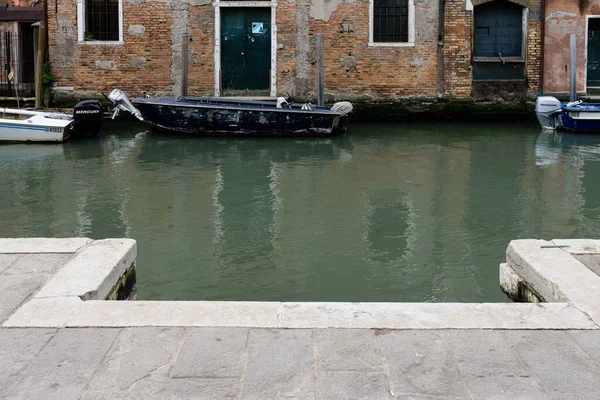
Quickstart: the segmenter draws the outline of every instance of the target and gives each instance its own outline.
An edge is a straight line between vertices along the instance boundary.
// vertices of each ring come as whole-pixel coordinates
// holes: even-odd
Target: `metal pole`
[[[187,96],[188,84],[188,47],[189,37],[187,33],[182,35],[181,40],[182,40],[181,49],[181,69],[182,67],[181,76],[181,96]]]
[[[573,102],[577,100],[576,66],[576,35],[571,33],[570,38],[570,102]]]
[[[317,90],[318,94],[317,103],[318,106],[324,106],[324,70],[323,49],[322,34],[317,34],[316,40],[317,62]]]
[[[37,63],[36,73],[35,78],[35,107],[39,109],[42,105],[42,97],[43,91],[42,78],[44,59],[44,52],[46,44],[46,25],[45,21],[40,21],[38,36]]]

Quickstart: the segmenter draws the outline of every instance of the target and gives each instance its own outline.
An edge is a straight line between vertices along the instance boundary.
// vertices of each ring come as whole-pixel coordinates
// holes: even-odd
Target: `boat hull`
[[[45,142],[58,143],[66,141],[70,138],[73,124],[69,121],[64,121],[64,123],[56,123],[41,125],[43,124],[28,123],[9,121],[0,119],[0,142]]]
[[[572,111],[564,110],[562,116],[562,121],[561,128],[574,132],[600,132],[600,109],[597,111]]]
[[[239,104],[223,104],[192,102],[182,102],[157,99],[153,101],[146,99],[133,99],[132,103],[138,108],[147,124],[154,128],[162,130],[189,134],[206,135],[230,135],[241,136],[258,135],[281,136],[324,136],[336,134],[341,126],[340,122],[341,116],[326,109],[316,109],[312,111],[298,109],[284,109],[266,106],[258,106]]]

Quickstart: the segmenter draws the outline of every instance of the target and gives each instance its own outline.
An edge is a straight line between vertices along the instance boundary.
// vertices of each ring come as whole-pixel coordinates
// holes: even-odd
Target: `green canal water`
[[[148,134],[142,125],[107,122],[99,139],[56,145],[0,145],[0,237],[130,237],[138,240],[138,299],[151,300],[361,301],[434,302],[506,302],[498,282],[498,264],[504,261],[507,244],[517,238],[578,238],[600,236],[600,136],[541,133],[535,124],[352,125],[350,134],[328,139],[214,139]]]

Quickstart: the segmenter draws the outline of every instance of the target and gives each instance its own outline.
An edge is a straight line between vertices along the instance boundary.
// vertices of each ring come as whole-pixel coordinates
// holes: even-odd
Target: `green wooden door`
[[[222,7],[221,12],[221,83],[223,91],[255,91],[268,90],[270,82],[271,50],[271,7],[251,8],[238,8]]]
[[[588,39],[587,62],[587,87],[600,87],[600,18],[590,18],[588,28]]]

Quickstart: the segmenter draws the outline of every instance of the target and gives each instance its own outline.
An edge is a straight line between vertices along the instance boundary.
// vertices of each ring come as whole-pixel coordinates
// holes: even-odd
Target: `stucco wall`
[[[586,31],[586,15],[600,15],[600,0],[588,0],[574,1],[548,0],[546,4],[546,30],[544,66],[544,93],[569,93],[569,67],[570,63],[569,56],[570,52],[569,47],[570,37],[573,33],[577,35],[577,90],[582,93],[585,89],[585,66],[586,53],[585,49]]]

